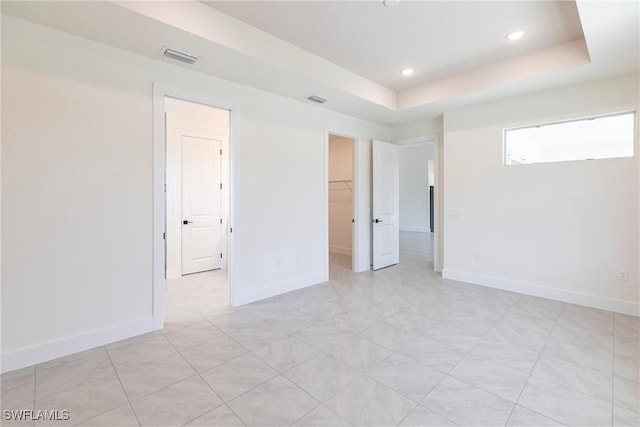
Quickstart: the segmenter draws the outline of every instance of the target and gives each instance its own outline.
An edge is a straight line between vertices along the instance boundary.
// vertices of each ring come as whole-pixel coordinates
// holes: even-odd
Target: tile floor
[[[429,235],[403,233],[401,264],[380,271],[355,274],[348,270],[350,259],[333,255],[330,282],[236,309],[226,307],[226,280],[221,272],[207,272],[167,283],[167,328],[157,332],[2,375],[2,409],[69,409],[71,420],[35,425],[124,426],[243,426],[362,426],[366,425],[436,426],[530,426],[565,425],[588,426],[639,426],[639,322],[638,318],[441,279],[427,260],[430,253]],[[26,425],[3,420],[2,425]]]

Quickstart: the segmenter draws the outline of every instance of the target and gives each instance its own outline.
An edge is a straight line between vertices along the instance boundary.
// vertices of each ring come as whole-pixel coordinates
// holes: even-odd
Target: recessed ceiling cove
[[[392,9],[384,7],[381,1],[204,1],[203,3],[370,80],[399,92],[427,83],[534,52],[582,39],[583,34],[575,1],[465,1],[403,1]],[[528,28],[527,38],[516,45],[505,41],[505,34],[518,28]],[[405,68],[408,63],[416,70],[410,81],[398,75],[398,70]]]
[[[3,13],[183,67],[308,103],[307,96],[316,94],[331,101],[317,106],[387,125],[393,121],[414,122],[436,116],[451,109],[636,71],[640,68],[640,3],[621,0],[533,1],[402,1],[394,8],[385,7],[381,1],[140,1],[4,1],[0,3]],[[199,58],[194,65],[182,64],[161,54],[164,45]],[[507,40],[504,35],[523,29],[527,34],[518,41]],[[409,67],[415,70],[411,77],[402,76],[401,70]]]

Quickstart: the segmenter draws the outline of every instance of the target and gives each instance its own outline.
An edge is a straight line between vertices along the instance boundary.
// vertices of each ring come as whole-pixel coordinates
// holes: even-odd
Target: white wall
[[[433,144],[424,144],[413,146],[400,146],[398,151],[399,157],[399,210],[400,230],[426,232],[430,232],[429,223],[430,217],[429,206],[429,178],[428,161],[434,159],[434,153]]]
[[[502,128],[533,124],[603,113],[638,109],[638,75],[634,74],[555,90],[446,113],[444,117],[445,230],[444,273],[446,277],[524,292],[602,308],[637,314],[639,293],[638,248],[639,191],[637,134],[635,157],[513,166],[502,166]],[[629,281],[618,281],[618,273],[629,270]]]
[[[181,220],[181,185],[180,172],[181,147],[176,139],[178,131],[188,131],[202,133],[221,137],[223,154],[221,175],[223,186],[223,192],[221,196],[223,221],[221,245],[223,256],[223,268],[226,268],[227,258],[227,243],[228,195],[229,181],[228,177],[230,121],[229,111],[167,97],[165,101],[166,121],[167,175],[166,246],[166,278],[175,278],[181,276],[181,233],[182,229]]]
[[[370,173],[367,154],[370,138],[390,139],[390,131],[384,127],[174,66],[2,15],[2,229],[2,370],[9,370],[147,331],[152,327],[152,288],[153,152],[152,85],[153,81],[226,100],[235,106],[234,173],[234,280],[237,304],[317,283],[326,279],[326,213],[325,128],[357,136],[362,162],[357,172],[365,176]],[[361,204],[370,203],[368,187],[364,183]],[[357,221],[362,224],[368,212],[363,208]],[[366,228],[361,225],[363,240],[370,239]]]
[[[329,251],[347,255],[352,255],[352,234],[353,202],[353,140],[348,138],[330,135],[329,140],[329,186],[328,190],[329,196]]]
[[[393,139],[394,141],[419,137],[422,137],[435,134],[441,135],[442,129],[441,117],[439,116],[435,118],[426,119],[423,121],[407,124],[393,128]]]

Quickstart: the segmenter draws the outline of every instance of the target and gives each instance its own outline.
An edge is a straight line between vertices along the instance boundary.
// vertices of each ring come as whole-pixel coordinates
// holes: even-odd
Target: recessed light
[[[508,40],[513,41],[521,39],[524,36],[526,32],[522,30],[518,30],[516,31],[510,32],[506,34],[505,38]]]
[[[401,74],[406,77],[410,76],[414,73],[414,69],[410,68],[406,68],[406,69],[401,70]]]
[[[383,5],[386,7],[390,8],[398,6],[398,5],[400,2],[400,0],[383,0]]]

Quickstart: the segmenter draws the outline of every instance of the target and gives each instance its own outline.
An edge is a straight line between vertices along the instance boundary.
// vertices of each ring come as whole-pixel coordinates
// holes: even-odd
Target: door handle
[[[373,220],[374,223],[381,223],[384,221],[377,219]]]
[[[185,220],[183,220],[183,225],[187,225],[188,224],[193,223],[193,221]]]

